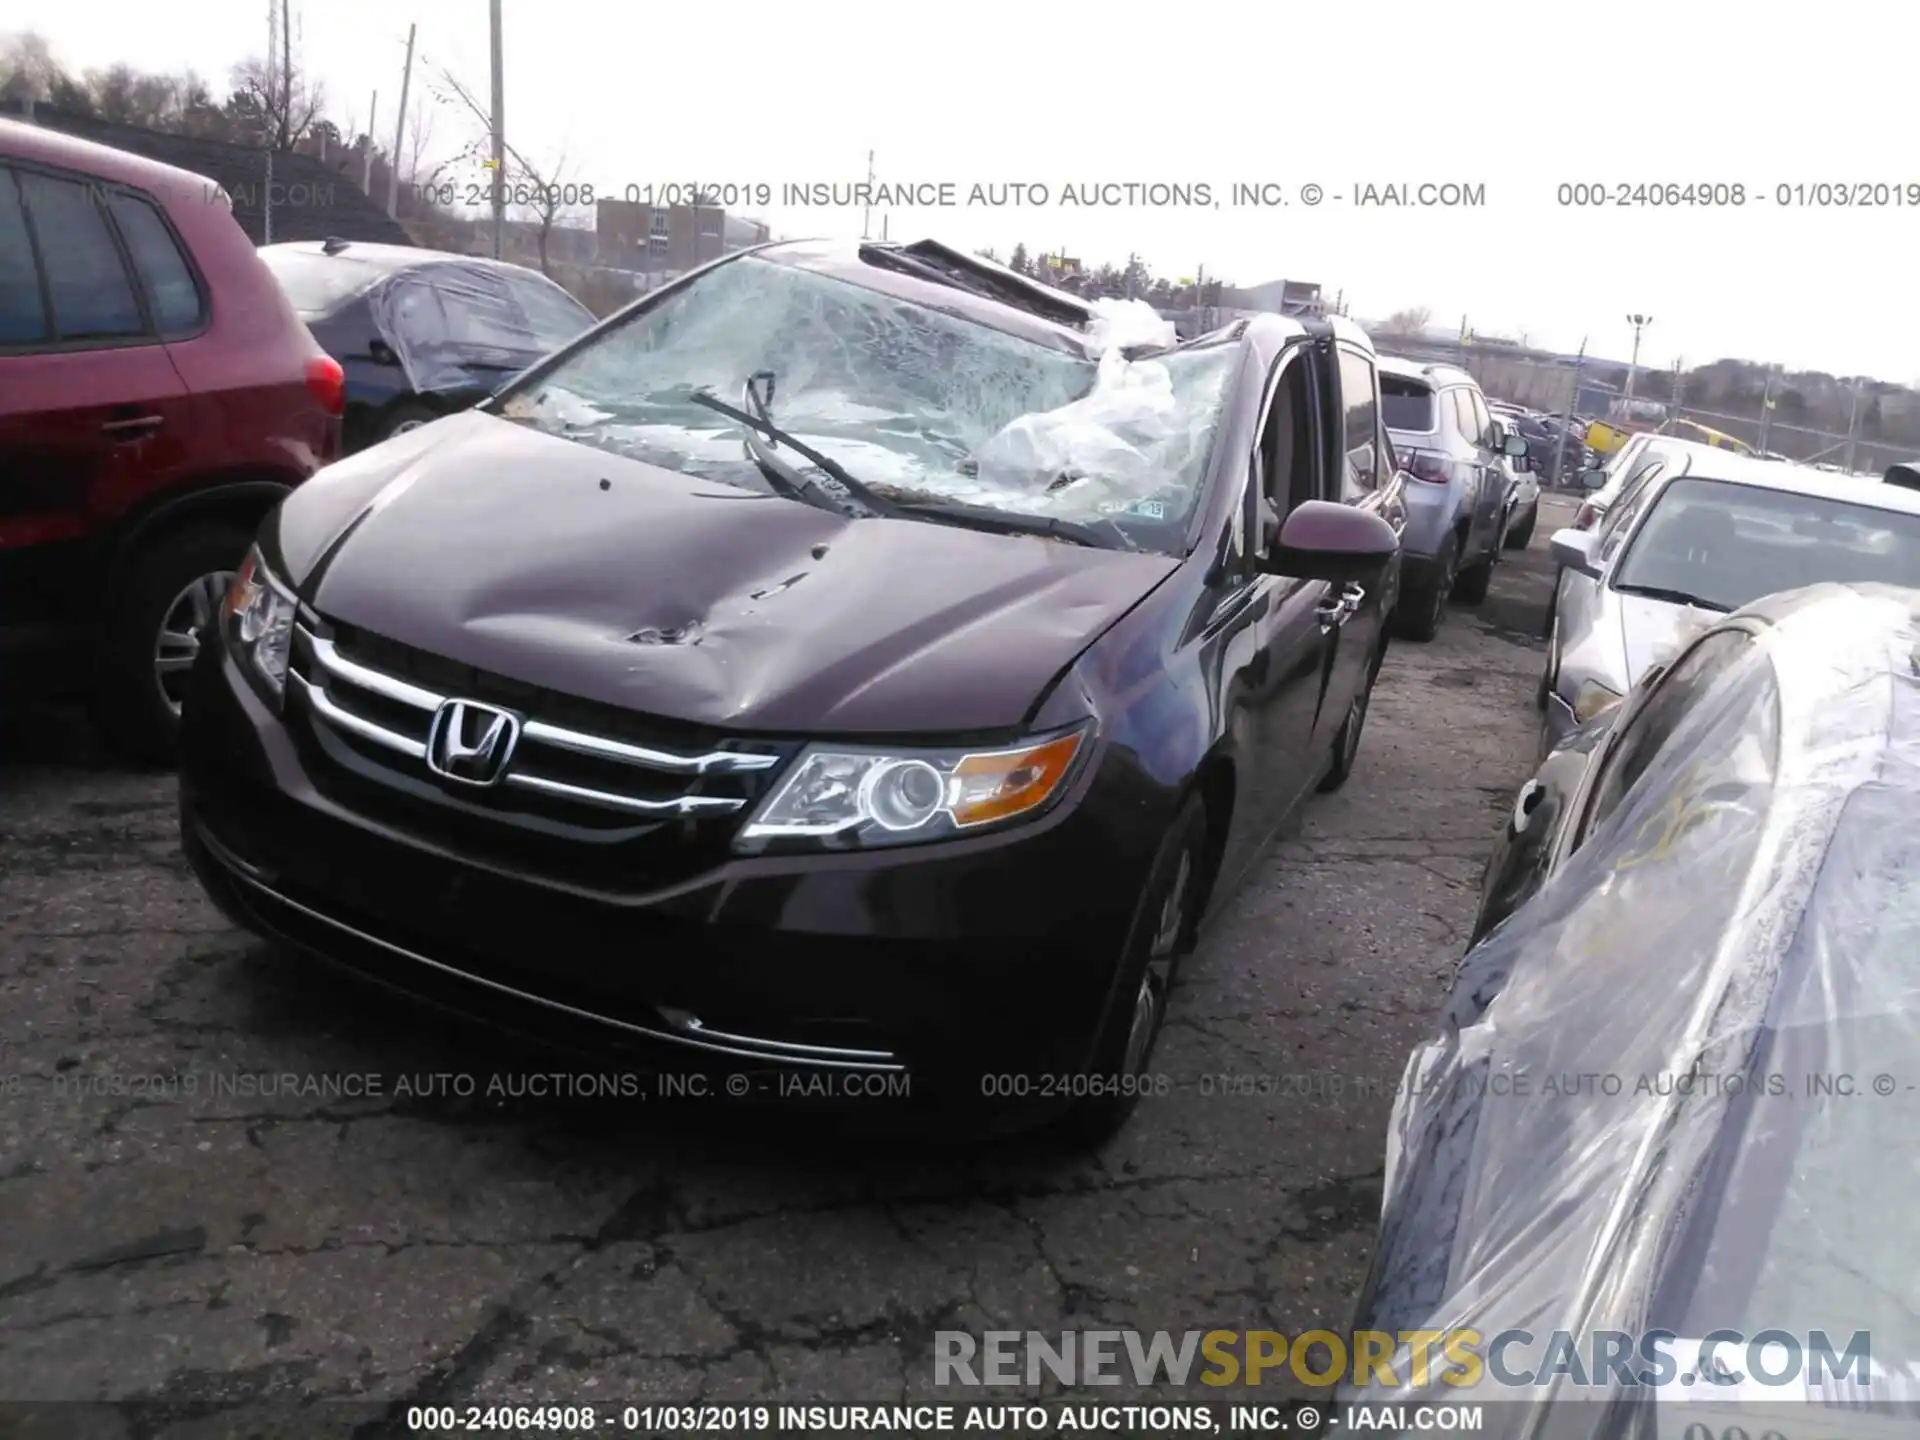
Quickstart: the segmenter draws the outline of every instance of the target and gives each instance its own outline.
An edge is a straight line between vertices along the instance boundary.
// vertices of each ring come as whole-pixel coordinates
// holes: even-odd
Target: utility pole
[[[1843,469],[1850,475],[1854,472],[1859,428],[1859,413],[1862,382],[1858,377],[1852,381],[1852,393],[1848,435]]]
[[[1136,252],[1129,252],[1124,279],[1125,283],[1125,298],[1131,300],[1136,298],[1136,286],[1135,282],[1137,258]]]
[[[494,176],[493,199],[493,231],[492,252],[495,259],[503,258],[505,226],[506,178],[504,128],[504,81],[502,43],[502,0],[490,0],[491,60],[491,108],[490,119]]]
[[[282,115],[281,136],[282,144],[291,150],[296,139],[292,132],[291,113],[293,100],[292,89],[290,0],[281,0],[282,90]]]
[[[1643,330],[1652,323],[1652,317],[1635,313],[1627,316],[1627,322],[1633,326],[1634,337],[1628,377],[1625,388],[1622,419],[1632,421],[1632,407],[1636,385],[1638,358]]]
[[[1583,337],[1575,362],[1572,387],[1561,429],[1562,437],[1556,444],[1553,469],[1549,485],[1557,489],[1560,485],[1566,448],[1564,437],[1572,428],[1574,414],[1578,406],[1580,389],[1580,378],[1583,368],[1587,337]]]
[[[374,137],[377,118],[378,94],[377,90],[373,92],[363,158],[363,175],[362,190],[371,197],[371,171],[374,147]]]
[[[1676,357],[1672,370],[1672,381],[1670,391],[1670,419],[1680,419],[1683,385],[1682,360]]]
[[[863,209],[862,241],[871,239],[871,193],[875,178],[875,152],[870,148],[868,158],[868,169],[866,179],[865,205]]]
[[[410,23],[404,66],[395,144],[389,163],[389,179],[386,209],[389,218],[396,218],[399,171],[404,144],[411,69],[414,51],[416,26]],[[498,105],[498,41],[497,22],[498,8],[496,3],[495,62],[495,97],[496,110]]]
[[[268,0],[268,34],[267,47],[261,69],[265,92],[263,99],[264,112],[260,117],[265,155],[265,180],[262,196],[262,244],[271,244],[273,239],[272,226],[273,152],[277,139],[274,127],[274,111],[273,94],[275,86],[274,57],[279,48],[278,41],[280,10],[274,0]]]
[[[1780,366],[1770,364],[1767,370],[1763,394],[1759,441],[1759,449],[1763,452],[1767,452],[1772,412],[1775,404],[1773,397],[1774,385]]]

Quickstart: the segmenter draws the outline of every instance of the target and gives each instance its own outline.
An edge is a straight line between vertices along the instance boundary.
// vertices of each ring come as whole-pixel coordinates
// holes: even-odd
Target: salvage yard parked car
[[[1561,568],[1555,622],[1541,684],[1547,698],[1542,745],[1548,748],[1594,713],[1618,703],[1638,677],[1694,629],[1767,594],[1822,582],[1867,581],[1920,586],[1920,493],[1829,476],[1808,467],[1766,461],[1714,447],[1678,442],[1685,448],[1630,485],[1597,532],[1562,530],[1551,541]]]
[[[321,344],[344,367],[346,379],[345,448],[349,454],[480,402],[511,377],[584,333],[596,323],[592,314],[557,284],[532,269],[499,261],[411,247],[330,240],[267,245],[259,252]]]
[[[170,755],[188,673],[208,625],[262,518],[284,494],[339,453],[343,374],[295,315],[211,180],[35,126],[0,120],[0,659],[12,676],[0,688],[16,694],[86,686],[102,728],[128,753],[151,760]]]
[[[1411,640],[1430,640],[1438,633],[1451,598],[1471,605],[1484,599],[1508,533],[1513,501],[1513,478],[1504,458],[1526,455],[1526,441],[1495,422],[1477,383],[1462,369],[1381,356],[1381,389],[1387,428],[1400,463],[1411,483],[1405,485],[1408,525],[1405,540],[1406,593],[1396,617],[1398,632]]]
[[[1535,1337],[1495,1346],[1519,1387],[1485,1410],[1489,1435],[1909,1435],[1920,1350],[1911,1286],[1909,1200],[1920,1166],[1904,1107],[1920,1007],[1913,962],[1920,936],[1920,684],[1920,591],[1869,584],[1822,585],[1773,596],[1716,621],[1625,703],[1576,731],[1521,791],[1485,878],[1480,919],[1436,1034],[1409,1059],[1391,1121],[1382,1222],[1354,1327],[1396,1333]],[[1404,1347],[1387,1383],[1342,1395],[1342,1401],[1458,1400],[1459,1371],[1437,1364],[1412,1377]],[[1749,1340],[1784,1331],[1805,1346],[1824,1331],[1847,1373],[1770,1361],[1774,1385],[1754,1384]],[[1597,1358],[1609,1332],[1636,1337],[1623,1374]]]
[[[477,407],[334,465],[264,526],[197,676],[179,791],[185,849],[210,894],[243,926],[447,1004],[602,1051],[631,1043],[732,1064],[910,1075],[914,1091],[981,1105],[987,1077],[1011,1077],[997,1095],[1071,1100],[1070,1125],[1093,1136],[1120,1124],[1142,1091],[1176,965],[1198,928],[1301,799],[1351,773],[1395,600],[1403,496],[1382,426],[1371,345],[1350,323],[1261,316],[1181,345],[1146,307],[1077,300],[947,246],[794,243],[732,255],[655,292]]]

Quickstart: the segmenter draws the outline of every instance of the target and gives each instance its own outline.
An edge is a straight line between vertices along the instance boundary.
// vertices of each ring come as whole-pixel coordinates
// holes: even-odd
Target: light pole
[[[1634,396],[1638,358],[1643,330],[1652,323],[1652,317],[1636,313],[1626,316],[1627,322],[1633,326],[1634,336],[1629,372],[1624,393],[1624,412],[1623,419],[1630,422],[1632,418],[1632,404]]]

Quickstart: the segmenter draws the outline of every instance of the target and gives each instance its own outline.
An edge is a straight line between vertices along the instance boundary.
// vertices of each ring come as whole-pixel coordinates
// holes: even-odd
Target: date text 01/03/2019
[[[1564,182],[1556,186],[1555,199],[1562,208],[1640,208],[1663,209],[1764,207],[1787,208],[1920,209],[1920,181],[1784,181],[1771,185],[1740,182],[1695,180],[1659,182],[1602,181]]]

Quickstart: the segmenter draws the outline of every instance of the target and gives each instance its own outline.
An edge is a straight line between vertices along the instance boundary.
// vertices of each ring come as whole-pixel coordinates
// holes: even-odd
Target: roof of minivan
[[[17,120],[0,118],[0,155],[72,170],[147,191],[164,203],[183,200],[204,203],[218,193],[219,187],[208,177],[123,150]]]

